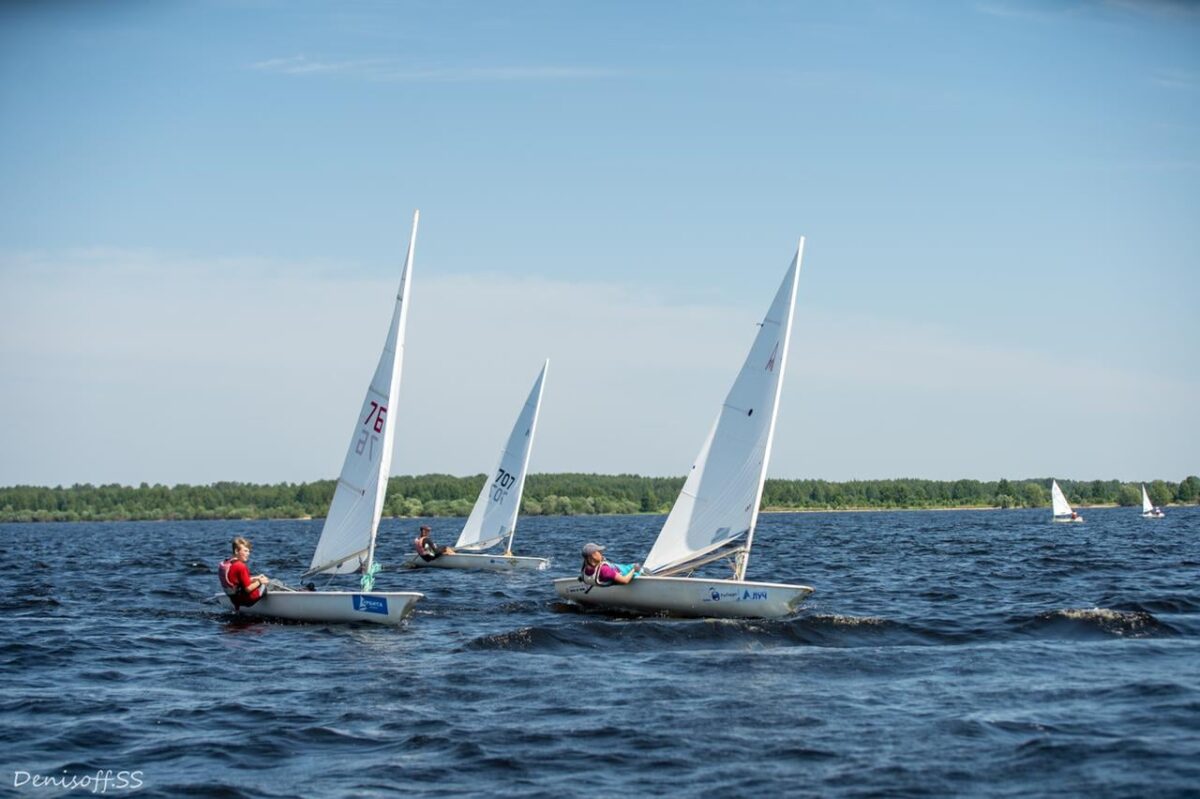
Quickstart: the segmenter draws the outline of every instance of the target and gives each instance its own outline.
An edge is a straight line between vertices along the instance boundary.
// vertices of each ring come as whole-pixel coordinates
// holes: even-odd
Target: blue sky
[[[1200,220],[1200,15],[1192,4],[1165,2],[991,3],[274,3],[20,3],[0,5],[0,479],[0,483],[276,481],[330,477],[336,470],[387,319],[413,207],[422,209],[395,473],[487,470],[544,356],[552,359],[533,469],[684,474],[802,234],[807,237],[794,340],[770,475],[782,477],[1178,478],[1200,471],[1197,284]]]

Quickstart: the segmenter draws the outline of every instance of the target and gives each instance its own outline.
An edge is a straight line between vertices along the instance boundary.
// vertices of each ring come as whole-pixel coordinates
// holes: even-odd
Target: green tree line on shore
[[[79,485],[50,487],[22,486],[0,487],[0,522],[253,519],[318,517],[325,514],[333,494],[334,480],[304,483],[259,484],[220,482],[209,485]],[[831,481],[810,479],[766,480],[762,505],[766,510],[797,510],[1048,507],[1050,478],[999,481],[898,479]],[[683,478],[565,473],[528,476],[521,509],[525,515],[565,515],[667,513],[683,483]],[[467,516],[485,479],[483,474],[465,477],[433,474],[390,477],[384,515],[398,517]],[[1140,484],[1112,480],[1058,481],[1073,505],[1140,505]],[[1200,503],[1200,478],[1192,474],[1178,483],[1156,480],[1146,483],[1152,503],[1159,505]]]

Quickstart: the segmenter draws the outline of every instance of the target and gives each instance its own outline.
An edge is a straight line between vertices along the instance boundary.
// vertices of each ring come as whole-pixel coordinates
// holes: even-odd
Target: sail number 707
[[[366,418],[362,423],[362,429],[356,443],[355,452],[360,455],[369,449],[368,458],[373,460],[375,445],[379,439],[378,433],[383,431],[385,423],[387,408],[374,401],[370,401],[371,408]]]
[[[492,502],[502,502],[512,485],[515,483],[516,477],[508,472],[504,469],[500,468],[492,486]]]

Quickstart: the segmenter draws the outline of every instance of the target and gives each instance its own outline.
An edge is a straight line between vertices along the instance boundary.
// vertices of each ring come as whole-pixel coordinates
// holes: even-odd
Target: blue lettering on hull
[[[355,594],[352,599],[353,601],[353,609],[360,612],[373,613],[387,615],[388,613],[387,597],[376,597],[360,595]]]
[[[746,601],[763,601],[768,600],[769,592],[766,590],[756,590],[744,589],[740,592],[736,590],[719,590],[715,587],[709,588],[709,596],[702,599],[702,602],[710,602],[733,601],[737,602]]]

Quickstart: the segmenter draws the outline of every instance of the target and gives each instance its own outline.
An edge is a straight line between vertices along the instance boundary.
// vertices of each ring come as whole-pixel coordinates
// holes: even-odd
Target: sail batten
[[[514,534],[537,423],[548,364],[548,359],[540,371],[501,451],[497,464],[485,482],[455,545],[456,550],[475,551],[485,549],[507,538],[511,539]]]
[[[794,312],[794,305],[802,252],[803,239],[758,330],[745,361],[723,403],[663,527],[642,568],[646,573],[657,574],[684,569],[692,562],[745,536],[745,562],[748,558],[769,457]]]
[[[331,504],[307,574],[326,572],[336,574],[369,569],[373,560],[375,539],[386,493],[394,440],[396,407],[402,367],[410,278],[414,257],[419,213],[414,213],[411,237],[385,342],[359,411]]]

